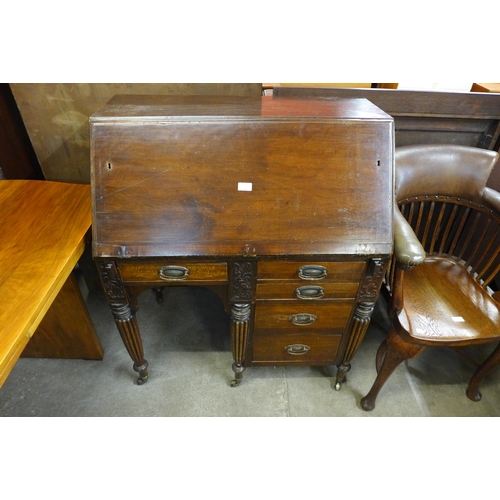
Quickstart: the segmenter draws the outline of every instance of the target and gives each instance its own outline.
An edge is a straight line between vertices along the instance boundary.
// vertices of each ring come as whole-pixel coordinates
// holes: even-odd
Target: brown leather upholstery
[[[483,204],[500,211],[500,193],[485,187],[489,176],[499,157],[497,152],[471,147],[451,145],[413,145],[396,148],[395,153],[396,170],[395,175],[395,190],[397,203],[405,199],[424,195],[428,196],[445,195],[461,198]],[[394,225],[395,239],[395,255],[398,261],[405,267],[411,267],[421,264],[425,256],[425,252],[397,207],[395,207]]]
[[[500,212],[500,193],[488,187],[486,187],[483,192],[483,203],[494,210]]]
[[[488,178],[498,158],[498,154],[493,151],[463,146],[449,145],[415,145],[396,148],[395,158],[396,166],[396,200],[422,195],[447,195],[470,200],[478,203],[482,203],[483,192]]]
[[[405,268],[410,268],[414,266],[422,264],[426,255],[425,251],[413,231],[413,230],[404,217],[397,206],[394,207],[394,254],[398,262]]]

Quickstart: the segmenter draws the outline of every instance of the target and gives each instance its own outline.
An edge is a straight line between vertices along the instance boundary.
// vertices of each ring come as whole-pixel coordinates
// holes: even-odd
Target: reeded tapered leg
[[[373,302],[363,302],[358,305],[355,311],[350,333],[348,345],[342,363],[338,367],[337,375],[336,379],[335,390],[339,391],[346,374],[351,368],[350,362],[357,350],[365,335],[369,325],[371,316],[374,309],[375,303]]]
[[[133,369],[140,375],[136,382],[140,385],[144,384],[148,379],[147,362],[144,358],[142,341],[138,324],[135,314],[137,309],[137,301],[129,296],[121,280],[118,270],[114,261],[99,261],[97,264],[102,284],[118,330],[126,348],[130,356],[134,362]]]
[[[250,324],[250,320],[252,312],[252,306],[255,296],[255,290],[256,262],[250,261],[243,261],[241,262],[234,262],[230,267],[230,298],[232,303],[231,314],[231,332],[232,352],[234,361],[232,368],[235,373],[235,377],[231,382],[232,387],[239,385],[241,383],[245,366],[246,349],[249,336]]]
[[[243,373],[245,370],[244,363],[249,330],[249,322],[251,310],[251,304],[234,304],[231,310],[231,330],[232,352],[234,361],[232,368],[235,373],[235,377],[231,383],[232,387],[239,385],[242,381]]]
[[[122,305],[110,304],[111,309],[116,324],[123,342],[130,356],[134,362],[133,369],[140,375],[136,382],[140,385],[146,383],[148,378],[148,373],[147,371],[148,363],[144,358],[143,348],[138,323],[135,314],[129,304]]]
[[[374,409],[377,396],[379,392],[389,377],[399,365],[405,360],[413,358],[425,349],[425,346],[411,344],[402,340],[392,327],[385,342],[385,356],[379,368],[377,377],[370,391],[365,397],[361,399],[361,406],[363,410],[370,411]]]
[[[500,363],[500,343],[497,347],[483,363],[479,367],[473,375],[469,383],[466,393],[467,397],[473,401],[479,401],[482,396],[478,388],[483,379],[497,367]]]
[[[338,366],[338,370],[336,379],[335,390],[340,390],[342,382],[345,378],[346,373],[351,369],[350,363],[366,334],[378,296],[380,288],[385,272],[387,264],[387,259],[381,259],[377,258],[369,260],[366,273],[359,287],[357,298],[358,303],[356,307],[350,329],[348,342],[342,363]]]

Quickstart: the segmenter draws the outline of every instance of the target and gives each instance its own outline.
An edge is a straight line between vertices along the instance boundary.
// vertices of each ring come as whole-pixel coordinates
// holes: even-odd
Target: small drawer
[[[256,304],[255,313],[255,330],[262,329],[280,330],[284,329],[295,332],[301,332],[314,329],[326,329],[331,333],[336,333],[341,332],[346,328],[355,301],[345,301],[333,303],[313,303],[277,302],[264,302]],[[310,321],[306,320],[309,316]]]
[[[271,333],[258,333],[254,335],[252,363],[259,364],[296,364],[323,365],[338,362],[337,357],[342,337],[341,335],[329,335],[319,331],[305,335],[295,334],[283,334],[275,335]]]
[[[258,263],[257,280],[300,280],[312,282],[328,281],[347,282],[359,281],[365,269],[365,262],[361,261],[357,262],[301,262],[279,261],[264,261]]]
[[[359,283],[331,283],[325,282],[319,283],[309,282],[308,284],[296,281],[292,282],[281,282],[265,281],[257,284],[257,291],[256,296],[257,300],[284,300],[288,299],[315,300],[323,300],[343,298],[354,298],[357,292]]]
[[[217,282],[227,282],[227,263],[194,263],[160,262],[158,263],[119,263],[120,273],[123,281],[128,282],[146,282],[163,283],[167,284],[171,283],[192,282],[208,282],[212,283]]]

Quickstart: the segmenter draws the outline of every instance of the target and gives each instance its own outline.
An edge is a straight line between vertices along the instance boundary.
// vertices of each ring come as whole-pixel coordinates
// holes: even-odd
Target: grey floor
[[[96,292],[89,293],[82,284],[83,292],[97,331],[105,350],[104,360],[100,361],[21,358],[0,390],[0,416],[9,417],[37,416],[70,417],[110,416],[277,417],[417,417],[500,416],[500,370],[490,375],[482,384],[483,399],[475,404],[464,395],[473,366],[448,349],[429,348],[418,357],[400,366],[380,393],[375,410],[369,413],[361,410],[359,401],[368,391],[375,377],[374,354],[385,335],[381,329],[372,324],[352,363],[352,367],[341,390],[334,391],[334,370],[317,367],[254,367],[246,370],[243,383],[234,389],[229,386],[232,375],[228,318],[218,298],[203,288],[166,289],[163,304],[157,303],[151,291],[140,295],[138,317],[142,332],[146,358],[149,362],[149,381],[141,387],[136,384],[132,363],[122,343],[102,293]],[[388,321],[378,306],[373,317],[381,325]],[[488,351],[483,348],[476,349],[476,353],[484,357]]]

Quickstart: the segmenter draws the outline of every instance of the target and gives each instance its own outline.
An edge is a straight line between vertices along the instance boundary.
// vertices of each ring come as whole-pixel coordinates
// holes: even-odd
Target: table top
[[[2,384],[54,299],[76,264],[84,249],[85,237],[91,226],[91,209],[90,186],[46,181],[18,180],[1,180],[0,185],[0,218],[1,222],[0,241],[0,296],[2,300],[0,311],[0,385]]]
[[[160,120],[190,121],[194,118],[201,120],[269,120],[298,118],[305,119],[355,119],[392,121],[392,117],[364,98],[352,99],[301,99],[285,97],[279,98],[269,96],[265,97],[251,96],[201,96],[131,95],[115,95],[104,108],[90,116],[90,123]]]

